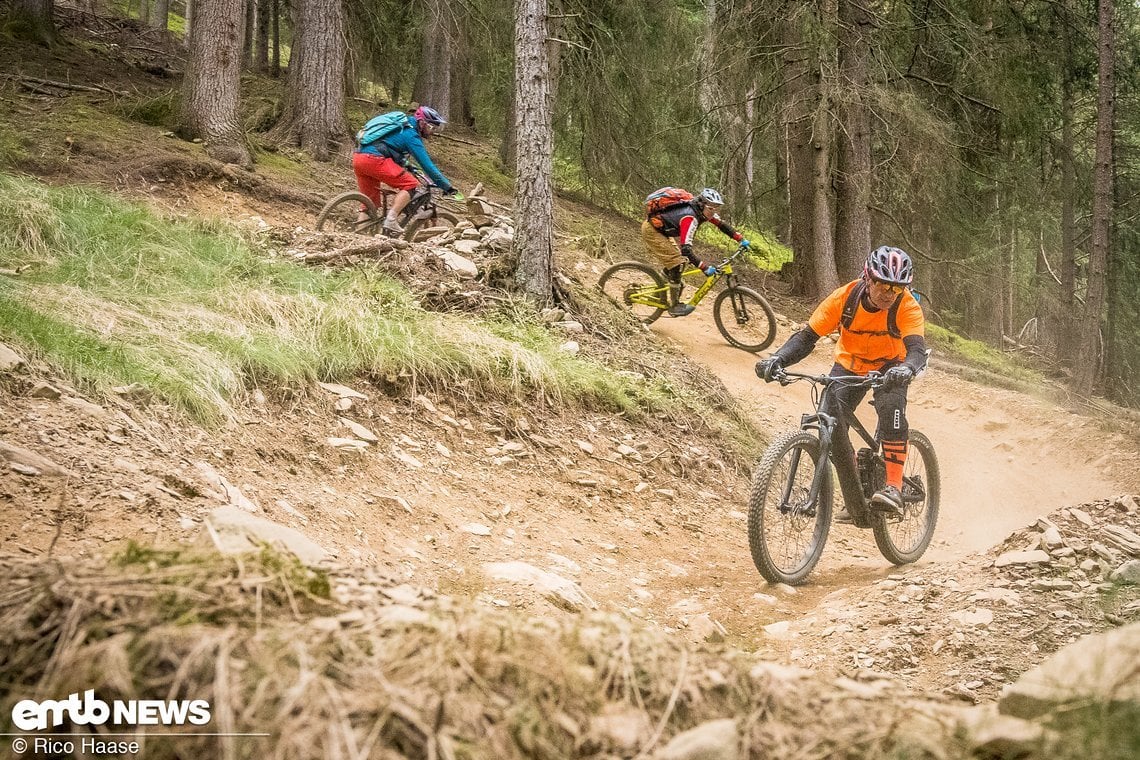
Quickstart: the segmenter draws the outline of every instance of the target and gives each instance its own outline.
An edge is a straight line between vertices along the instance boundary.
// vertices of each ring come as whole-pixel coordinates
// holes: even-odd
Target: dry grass
[[[915,704],[887,693],[872,703],[843,692],[825,679],[787,679],[744,653],[688,648],[679,636],[635,626],[617,615],[536,619],[422,592],[416,604],[395,604],[382,593],[394,580],[337,573],[327,578],[268,553],[241,561],[135,551],[118,565],[79,564],[70,567],[21,557],[0,557],[0,571],[7,580],[0,600],[0,677],[8,689],[0,708],[8,715],[15,700],[58,698],[93,687],[101,699],[205,699],[211,703],[210,732],[267,733],[265,737],[188,736],[144,739],[146,757],[299,758],[480,758],[647,757],[677,733],[711,719],[735,717],[746,757],[934,757],[903,723],[911,722]],[[617,712],[642,727],[627,745],[603,727],[598,716]],[[326,580],[346,598],[326,599]]]

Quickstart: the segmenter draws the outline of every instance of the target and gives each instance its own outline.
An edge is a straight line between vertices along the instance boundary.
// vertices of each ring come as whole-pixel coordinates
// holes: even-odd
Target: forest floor
[[[130,540],[165,547],[201,541],[204,519],[219,503],[202,484],[203,462],[239,488],[265,516],[301,531],[348,567],[376,567],[405,584],[540,618],[575,614],[535,592],[489,575],[486,563],[525,561],[574,582],[595,606],[700,646],[722,644],[772,660],[843,673],[869,669],[889,674],[916,690],[991,701],[1005,684],[1078,636],[1140,617],[1131,597],[1105,601],[1096,594],[1107,569],[1058,561],[1039,567],[997,566],[993,560],[1006,550],[1042,547],[1044,528],[1052,523],[1081,560],[1110,524],[1140,531],[1140,515],[1124,495],[1140,493],[1140,438],[1116,420],[1079,415],[1047,399],[969,382],[939,363],[912,388],[908,418],[934,442],[941,466],[943,503],[935,539],[922,562],[896,569],[880,557],[869,532],[835,525],[824,556],[808,584],[798,589],[767,586],[750,562],[745,525],[749,487],[748,475],[717,443],[692,431],[649,428],[612,415],[470,403],[461,396],[394,398],[364,383],[350,413],[333,408],[339,396],[317,388],[249,396],[234,423],[216,431],[190,425],[160,405],[133,398],[86,398],[52,368],[34,362],[0,384],[0,440],[47,457],[73,473],[63,484],[7,468],[0,475],[0,541],[5,551],[75,562],[121,552]],[[91,67],[91,47],[68,43],[44,57],[7,45],[0,53],[0,107],[9,137],[19,126],[17,166],[52,183],[86,182],[117,190],[169,212],[289,229],[312,225],[321,199],[354,185],[347,162],[316,166],[305,176],[274,170],[272,153],[255,176],[210,162],[198,146],[165,136],[158,127],[106,127],[93,116],[125,99],[96,92],[29,90],[27,76],[153,96],[174,87],[166,77],[146,73],[122,46]],[[720,383],[752,424],[769,435],[794,426],[809,403],[805,388],[764,385],[753,374],[754,357],[725,345],[704,306],[687,319],[660,319],[646,335],[680,371],[706,373]],[[611,259],[636,258],[634,223],[563,198],[558,205],[558,268],[586,288]],[[484,179],[472,170],[493,153],[488,146],[439,141],[440,164],[467,188]],[[380,438],[366,454],[340,452],[324,444],[339,432],[344,413]],[[769,292],[782,311],[778,346],[808,306],[787,301],[774,282]],[[823,345],[803,367],[824,370],[830,363]],[[61,393],[33,392],[43,382]]]

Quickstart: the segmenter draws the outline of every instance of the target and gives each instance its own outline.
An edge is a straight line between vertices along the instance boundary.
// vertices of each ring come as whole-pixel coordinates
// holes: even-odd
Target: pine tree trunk
[[[338,0],[298,0],[295,9],[295,30],[286,100],[281,117],[273,130],[274,136],[297,144],[319,160],[328,160],[331,150],[348,136],[344,110],[344,85],[345,47],[342,1]]]
[[[516,156],[517,172],[514,207],[516,226],[514,249],[518,259],[516,281],[521,290],[539,304],[549,304],[552,294],[552,266],[553,208],[552,169],[553,138],[550,92],[550,74],[547,44],[547,0],[517,0],[515,32],[515,88],[517,148]]]
[[[797,3],[781,21],[784,48],[782,126],[782,136],[785,146],[789,235],[788,240],[794,252],[794,257],[785,274],[794,294],[813,297],[818,291],[814,272],[813,187],[814,166],[811,137],[813,107],[817,93],[805,36],[802,32],[804,5]]]
[[[428,105],[439,111],[448,120],[451,97],[451,54],[454,35],[454,17],[449,0],[425,0],[425,14],[420,67],[413,89],[413,99],[422,105]]]
[[[820,20],[825,32],[821,43],[819,96],[813,122],[813,263],[815,275],[816,296],[822,298],[839,286],[835,255],[833,218],[832,154],[834,126],[831,112],[834,94],[837,90],[835,78],[837,64],[834,32],[838,29],[838,9],[836,0],[823,0],[820,5]]]
[[[701,44],[699,49],[697,90],[699,106],[701,110],[701,135],[702,145],[706,147],[710,145],[714,124],[718,119],[715,110],[716,97],[714,72],[715,66],[715,57],[717,0],[703,0],[704,10],[704,19]],[[696,151],[701,161],[699,172],[702,184],[711,184],[708,174],[708,150]]]
[[[841,279],[853,277],[859,272],[871,248],[870,210],[872,170],[870,116],[865,101],[868,91],[871,19],[864,5],[852,0],[840,0],[841,23],[839,29],[840,101],[839,108],[841,127],[837,132],[838,148],[838,164],[835,178],[836,196],[836,261]]]
[[[164,32],[168,30],[169,22],[169,0],[155,0],[154,12],[151,19],[151,27],[160,30]]]
[[[221,161],[247,166],[251,164],[239,118],[241,45],[245,15],[243,0],[199,0],[195,5],[195,30],[189,52],[187,69],[183,86],[183,101],[180,130],[186,137],[204,139],[208,155]]]
[[[813,127],[814,136],[812,147],[814,152],[813,195],[813,264],[815,276],[816,296],[821,299],[840,285],[836,265],[833,234],[831,154],[833,128],[830,111],[830,99],[824,90],[819,102]]]
[[[1115,98],[1114,77],[1114,0],[1098,0],[1098,78],[1097,119],[1093,187],[1092,230],[1084,313],[1081,322],[1078,362],[1074,374],[1074,388],[1077,393],[1087,396],[1092,394],[1098,376],[1100,356],[1100,326],[1105,304],[1106,270],[1109,258],[1110,230],[1113,212],[1113,131]]]
[[[185,0],[184,30],[183,41],[183,45],[189,49],[192,45],[192,41],[193,29],[198,0]]]
[[[1072,63],[1070,50],[1066,57],[1066,70],[1063,76],[1061,109],[1062,123],[1061,154],[1061,255],[1061,306],[1066,318],[1061,320],[1058,342],[1060,359],[1068,365],[1076,354],[1076,342],[1075,321],[1070,317],[1075,314],[1076,292],[1076,231],[1074,201],[1076,190],[1074,154],[1073,118],[1074,100],[1072,74],[1070,70]],[[1062,24],[1068,50],[1070,33],[1069,24]]]
[[[150,0],[140,0],[139,13],[139,21],[145,26],[149,27],[150,25],[151,11]]]
[[[263,74],[269,72],[269,61],[270,57],[269,44],[272,13],[271,5],[275,0],[256,0],[255,41],[255,51],[253,64],[256,71]]]
[[[256,22],[257,0],[245,0],[245,20],[243,40],[243,67],[248,68],[252,67],[254,52],[254,34],[256,26]]]
[[[280,35],[281,25],[281,0],[269,0],[272,9],[271,16],[272,42],[271,67],[271,75],[276,78],[281,76],[281,39]]]
[[[24,34],[25,39],[44,45],[50,45],[55,39],[56,35],[53,18],[54,6],[54,0],[12,0],[12,19],[21,21],[27,30]]]

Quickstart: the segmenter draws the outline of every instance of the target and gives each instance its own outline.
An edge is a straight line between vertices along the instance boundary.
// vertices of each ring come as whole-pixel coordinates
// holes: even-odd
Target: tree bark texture
[[[167,31],[169,24],[169,0],[156,0],[154,10],[151,19],[151,27],[157,29],[162,30],[163,32]]]
[[[273,131],[280,138],[294,142],[319,160],[328,160],[331,149],[348,136],[344,110],[344,74],[346,47],[344,32],[344,13],[342,0],[296,0],[294,12],[296,23],[286,100],[281,117]]]
[[[547,43],[547,0],[516,0],[515,47],[516,159],[517,171],[514,206],[516,229],[514,248],[518,258],[516,280],[521,290],[539,304],[549,304],[552,294],[552,266],[553,209],[552,166],[553,143],[552,112],[550,97],[550,73]]]
[[[267,73],[269,69],[270,53],[269,46],[272,11],[271,5],[276,0],[255,0],[256,4],[255,23],[255,50],[253,62],[254,68],[261,73]]]
[[[256,26],[257,0],[245,0],[245,19],[243,41],[243,67],[249,68],[253,65],[254,47],[254,34]]]
[[[197,0],[194,9],[194,23],[196,28],[189,51],[187,71],[183,82],[183,101],[180,131],[188,137],[201,138],[206,142],[207,153],[218,160],[249,166],[250,160],[239,118],[241,48],[245,15],[243,0]]]
[[[26,26],[25,38],[44,45],[50,45],[55,39],[55,29],[53,20],[54,0],[12,0],[12,18],[21,22]]]
[[[832,154],[834,127],[832,112],[833,95],[836,91],[837,61],[836,35],[838,27],[838,11],[837,0],[823,0],[820,4],[820,21],[824,31],[819,54],[821,78],[818,98],[813,123],[813,256],[816,296],[821,299],[840,285],[835,256],[833,216]]]
[[[818,95],[806,39],[802,29],[805,7],[799,2],[793,4],[781,22],[784,45],[781,130],[785,148],[789,237],[794,256],[786,274],[793,293],[812,297],[817,291],[813,263],[814,257],[813,218],[813,186],[812,117],[815,101]]]
[[[1114,28],[1114,0],[1098,0],[1098,77],[1097,118],[1093,186],[1092,229],[1084,313],[1082,318],[1077,365],[1074,374],[1074,385],[1077,393],[1087,396],[1092,394],[1098,376],[1100,353],[1100,325],[1105,304],[1106,272],[1109,257],[1110,231],[1113,209],[1113,132],[1115,97],[1114,55],[1115,51]]]
[[[821,299],[840,285],[836,266],[832,209],[833,205],[831,166],[831,156],[833,125],[830,110],[831,102],[825,91],[819,101],[813,127],[814,172],[812,185],[813,197],[813,264],[815,276],[816,297]]]
[[[452,47],[456,36],[454,15],[450,0],[424,0],[424,19],[420,66],[413,89],[413,99],[422,105],[429,105],[441,113],[445,119],[450,119]]]
[[[281,0],[268,0],[271,4],[271,18],[272,40],[271,63],[271,75],[278,78],[281,74]]]
[[[1062,79],[1062,91],[1061,114],[1062,119],[1061,154],[1061,221],[1061,304],[1066,317],[1075,314],[1076,292],[1076,231],[1074,197],[1076,191],[1073,124],[1074,116],[1074,101],[1071,50],[1071,34],[1068,23],[1062,24],[1066,47],[1066,69]],[[1058,338],[1059,350],[1062,360],[1067,361],[1076,354],[1076,335],[1074,319],[1066,318],[1061,320]]]
[[[841,279],[851,278],[859,272],[871,248],[870,208],[872,179],[871,133],[869,110],[864,100],[868,95],[869,67],[872,21],[865,6],[852,0],[840,0],[839,51],[839,90],[841,100],[838,105],[840,128],[837,133],[838,149],[838,162],[835,174],[836,202],[836,262]]]

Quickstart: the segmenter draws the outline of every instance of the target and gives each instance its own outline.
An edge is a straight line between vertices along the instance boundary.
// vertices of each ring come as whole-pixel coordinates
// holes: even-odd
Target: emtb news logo
[[[109,703],[96,697],[94,690],[87,690],[83,694],[73,693],[63,700],[22,700],[13,706],[12,717],[14,725],[22,731],[36,731],[60,726],[66,721],[78,726],[111,724],[116,726],[183,725],[205,726],[211,718],[209,701],[203,700],[164,701],[160,700],[116,700]]]

